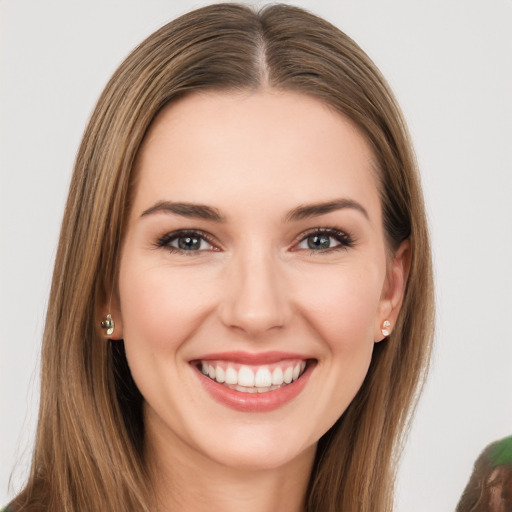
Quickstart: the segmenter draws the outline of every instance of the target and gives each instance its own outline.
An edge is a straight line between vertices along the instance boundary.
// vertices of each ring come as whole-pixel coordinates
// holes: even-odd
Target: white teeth
[[[255,378],[255,386],[259,388],[265,388],[271,386],[272,382],[272,377],[269,369],[267,368],[260,368],[257,372]]]
[[[282,386],[274,386],[274,385],[267,387],[263,388],[251,387],[247,387],[236,385],[226,385],[225,383],[225,386],[238,391],[249,393],[263,393],[277,389],[278,389]]]
[[[293,376],[293,367],[288,367],[284,372],[283,377],[284,383],[288,384],[292,382]]]
[[[217,366],[215,370],[216,376],[215,378],[217,382],[222,383],[224,383],[226,378],[225,377],[225,373],[222,367],[218,366]]]
[[[257,388],[253,387],[249,387],[241,386],[238,385],[233,388],[235,389],[242,392],[252,393],[256,393],[258,391]]]
[[[238,384],[238,373],[232,367],[228,367],[225,374],[225,382],[228,384]]]
[[[250,366],[238,365],[238,371],[232,366],[222,366],[218,363],[209,364],[208,362],[201,361],[201,368],[202,373],[212,379],[231,388],[240,391],[252,393],[257,392],[265,392],[273,390],[297,380],[306,368],[306,361],[298,361],[294,366],[288,366],[285,368],[276,365],[272,371],[268,366],[261,366],[255,371]]]
[[[276,367],[272,373],[272,385],[279,385],[279,386],[283,384],[283,372],[281,368],[280,367]]]
[[[238,376],[238,384],[241,386],[249,387],[253,387],[255,383],[255,377],[253,372],[250,368],[243,366],[239,369]]]

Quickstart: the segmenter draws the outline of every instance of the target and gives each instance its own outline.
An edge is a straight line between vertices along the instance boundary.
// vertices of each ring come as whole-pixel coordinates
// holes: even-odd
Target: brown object
[[[491,444],[487,446],[475,462],[473,472],[457,506],[456,512],[512,512],[512,465],[509,463],[504,463],[496,464],[496,449],[505,443],[512,443],[512,438],[508,438]]]

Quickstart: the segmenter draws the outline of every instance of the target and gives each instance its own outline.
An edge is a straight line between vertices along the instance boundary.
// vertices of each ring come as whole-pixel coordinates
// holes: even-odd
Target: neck
[[[153,437],[148,439],[146,450],[146,457],[157,502],[157,512],[169,512],[179,510],[183,512],[258,512],[303,512],[305,508],[306,492],[315,455],[315,446],[310,447],[293,460],[277,468],[263,468],[229,467],[198,453],[185,444],[178,446],[174,444],[167,449]]]

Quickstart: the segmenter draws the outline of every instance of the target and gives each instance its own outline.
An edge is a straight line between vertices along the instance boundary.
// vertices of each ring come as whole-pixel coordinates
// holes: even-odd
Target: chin
[[[249,444],[241,445],[237,443],[232,443],[230,447],[222,447],[220,451],[216,446],[213,450],[207,450],[211,453],[210,458],[220,465],[241,471],[269,471],[285,467],[289,464],[295,463],[299,459],[305,457],[309,457],[313,458],[316,451],[316,443],[306,447],[301,450],[291,444],[289,446],[285,446],[281,443],[276,444],[270,441],[261,439],[261,442],[253,442]]]

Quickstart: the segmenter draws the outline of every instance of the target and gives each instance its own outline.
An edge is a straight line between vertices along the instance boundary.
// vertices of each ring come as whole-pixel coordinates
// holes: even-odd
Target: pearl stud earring
[[[382,324],[381,332],[383,336],[389,336],[390,332],[390,328],[391,324],[388,320],[385,320]]]

